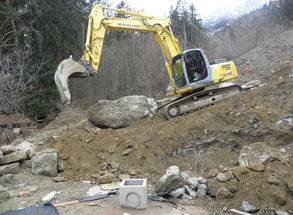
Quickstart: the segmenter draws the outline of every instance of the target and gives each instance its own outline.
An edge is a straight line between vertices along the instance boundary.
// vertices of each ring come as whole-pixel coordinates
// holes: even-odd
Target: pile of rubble
[[[204,177],[198,176],[197,176],[193,173],[188,171],[180,172],[179,167],[177,166],[170,166],[167,170],[165,175],[163,175],[160,179],[155,185],[155,190],[158,195],[163,196],[169,196],[175,198],[189,199],[198,198],[202,198],[206,196],[207,186],[207,181]]]
[[[58,173],[64,171],[64,165],[58,161],[59,155],[58,151],[55,149],[45,149],[41,151],[37,151],[36,145],[27,141],[25,141],[17,145],[4,145],[0,147],[0,202],[2,202],[11,197],[8,188],[2,185],[6,184],[4,182],[12,178],[13,178],[13,174],[19,173],[21,168],[31,169],[33,174],[44,175],[48,176],[55,177],[54,180],[60,180],[64,181],[65,178],[56,177]]]

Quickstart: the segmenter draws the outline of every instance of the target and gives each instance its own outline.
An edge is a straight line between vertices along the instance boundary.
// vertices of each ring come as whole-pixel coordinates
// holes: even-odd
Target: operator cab
[[[209,68],[209,64],[206,57],[201,49],[190,49],[192,50],[187,50],[180,54],[176,56],[172,59],[172,67],[173,75],[175,82],[177,91],[185,87],[190,87],[195,88],[195,86],[198,86],[200,82],[204,81],[208,77],[209,73],[208,74]]]

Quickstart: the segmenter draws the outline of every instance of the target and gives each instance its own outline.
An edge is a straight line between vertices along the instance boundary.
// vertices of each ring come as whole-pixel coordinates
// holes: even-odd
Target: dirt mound
[[[239,179],[229,183],[226,185],[236,185],[239,191],[232,201],[221,201],[222,206],[229,202],[230,206],[239,206],[243,200],[248,200],[260,207],[279,207],[275,189],[282,193],[286,191],[285,183],[277,187],[266,183],[267,178],[272,174],[277,174],[281,181],[293,170],[293,163],[292,156],[293,148],[292,143],[293,135],[292,131],[278,128],[275,124],[281,117],[293,111],[292,91],[293,87],[292,78],[288,78],[293,66],[287,63],[264,85],[256,89],[246,92],[239,96],[180,118],[168,122],[163,116],[158,115],[153,118],[139,121],[127,128],[117,130],[109,129],[97,129],[86,122],[81,127],[69,129],[61,133],[49,146],[59,149],[66,170],[62,175],[71,180],[86,180],[95,181],[96,175],[111,172],[118,178],[119,174],[126,173],[138,177],[145,177],[154,182],[163,174],[169,165],[178,165],[182,171],[189,170],[204,176],[210,169],[216,168],[220,169],[237,165],[240,150],[243,146],[258,142],[264,142],[272,146],[286,148],[290,154],[290,165],[285,165],[274,163],[263,172],[259,173],[250,171]],[[286,198],[287,206],[293,205],[292,198],[280,197]]]

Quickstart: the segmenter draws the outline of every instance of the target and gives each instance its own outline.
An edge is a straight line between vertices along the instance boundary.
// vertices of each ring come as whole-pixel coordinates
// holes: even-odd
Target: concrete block
[[[147,206],[147,179],[124,179],[121,183],[119,190],[120,195],[119,193],[120,205],[122,207],[140,209],[145,209]]]

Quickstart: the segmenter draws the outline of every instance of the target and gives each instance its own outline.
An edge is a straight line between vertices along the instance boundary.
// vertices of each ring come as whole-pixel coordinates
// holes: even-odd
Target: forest
[[[0,7],[0,112],[7,115],[15,113],[23,113],[35,121],[41,120],[46,122],[52,120],[62,108],[54,81],[54,74],[59,63],[71,55],[76,60],[80,59],[83,52],[86,33],[87,18],[93,4],[101,3],[112,8],[120,8],[131,10],[132,6],[126,4],[123,0],[116,5],[109,5],[108,1],[64,0],[1,0]],[[98,76],[91,78],[70,80],[70,87],[73,94],[73,105],[85,108],[101,99],[114,99],[128,95],[143,95],[156,98],[163,97],[168,83],[168,78],[164,66],[161,50],[148,33],[107,32]],[[210,60],[222,57],[234,58],[254,47],[274,34],[279,30],[292,24],[293,14],[293,2],[289,0],[279,0],[273,1],[258,10],[238,19],[228,21],[232,24],[227,25],[227,21],[222,21],[218,26],[220,30],[215,33],[208,32],[204,27],[194,4],[189,5],[183,0],[178,0],[176,7],[170,9],[169,17],[172,22],[172,30],[180,42],[183,49],[194,48],[200,48],[204,49]],[[118,16],[113,12],[108,12],[107,16]]]

